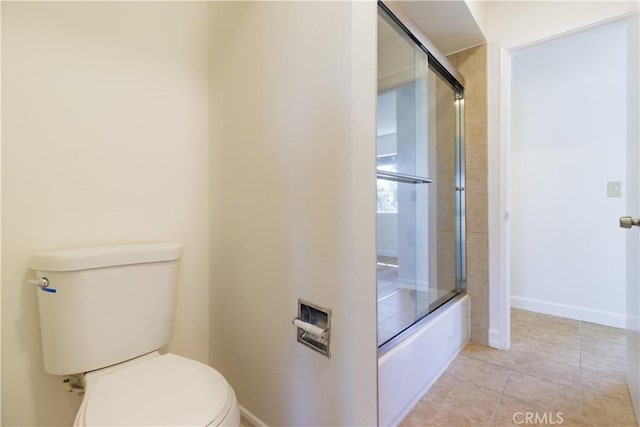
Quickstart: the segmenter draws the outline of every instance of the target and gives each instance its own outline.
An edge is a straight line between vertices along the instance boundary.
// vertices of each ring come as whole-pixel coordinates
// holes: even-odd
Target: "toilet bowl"
[[[30,267],[37,272],[31,283],[37,286],[44,368],[49,374],[65,376],[72,390],[84,395],[74,422],[74,426],[240,426],[239,406],[233,389],[219,372],[207,365],[175,354],[160,354],[158,350],[171,342],[182,245],[173,243],[151,243],[65,249],[38,253],[31,256]]]
[[[234,391],[221,374],[214,369],[202,363],[172,354],[161,355],[156,352],[107,368],[85,374],[85,394],[73,426],[238,426],[240,415]]]

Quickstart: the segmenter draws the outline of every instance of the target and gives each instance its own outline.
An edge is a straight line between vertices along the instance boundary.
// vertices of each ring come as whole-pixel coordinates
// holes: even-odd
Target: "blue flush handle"
[[[53,288],[49,288],[49,280],[45,277],[41,277],[43,278],[32,279],[27,282],[31,284],[38,286],[43,291],[51,293],[55,293],[58,291],[57,290]]]

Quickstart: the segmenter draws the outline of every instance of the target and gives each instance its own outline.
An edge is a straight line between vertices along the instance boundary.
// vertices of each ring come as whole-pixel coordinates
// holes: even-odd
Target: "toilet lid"
[[[165,354],[113,372],[100,377],[85,396],[84,425],[133,426],[205,426],[223,418],[230,410],[233,404],[233,394],[227,382],[221,374],[214,369],[202,363],[171,354]]]

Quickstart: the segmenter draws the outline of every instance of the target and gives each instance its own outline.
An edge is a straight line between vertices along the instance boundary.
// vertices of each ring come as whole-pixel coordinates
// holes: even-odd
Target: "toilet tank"
[[[36,271],[36,278],[46,278],[50,284],[44,288],[37,288],[39,312],[45,371],[55,375],[82,373],[115,364],[156,350],[169,343],[172,337],[179,270],[179,261],[182,256],[182,245],[174,243],[155,243],[76,248],[35,253],[30,260],[30,267]]]

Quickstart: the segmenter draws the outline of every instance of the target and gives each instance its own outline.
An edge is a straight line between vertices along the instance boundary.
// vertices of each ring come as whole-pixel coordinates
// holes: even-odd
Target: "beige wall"
[[[449,59],[463,76],[465,80],[465,140],[466,174],[466,231],[467,253],[467,291],[471,298],[471,337],[472,341],[488,345],[489,317],[488,270],[487,164],[487,110],[486,45],[481,45],[450,56]]]
[[[376,372],[375,201],[376,3],[322,2],[213,3],[213,40],[211,100],[211,276],[212,364],[230,380],[242,405],[267,425],[376,425]],[[291,322],[296,315],[298,297],[333,309],[330,359],[296,342],[296,331]]]
[[[208,127],[207,20],[206,4],[148,3],[49,3],[2,2],[2,426],[71,425],[79,400],[63,390],[60,378],[46,374],[43,369],[35,289],[25,282],[34,274],[28,269],[28,258],[34,251],[71,246],[156,240],[181,242],[185,245],[174,337],[169,350],[206,362],[209,354],[208,301]]]

